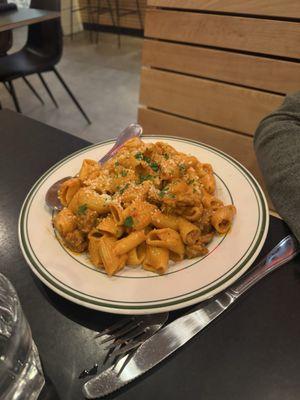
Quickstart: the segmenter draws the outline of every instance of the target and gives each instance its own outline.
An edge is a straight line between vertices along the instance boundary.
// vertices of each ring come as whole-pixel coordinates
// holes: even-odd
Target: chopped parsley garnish
[[[144,181],[153,179],[155,177],[152,175],[148,174],[146,175],[142,175],[139,177],[140,181],[139,183],[143,183]]]
[[[159,197],[161,198],[165,196],[166,194],[167,189],[168,191],[168,187],[166,187],[162,189],[159,193]]]
[[[180,164],[179,167],[181,173],[183,173],[186,169],[186,165],[184,164]]]
[[[85,214],[88,208],[87,204],[82,204],[84,205],[80,205],[78,208],[77,213],[78,215],[82,215]]]
[[[195,181],[196,180],[192,179],[187,182],[189,184],[187,185],[192,185]]]
[[[119,166],[119,161],[116,161],[115,164],[115,166]]]
[[[135,158],[141,161],[145,161],[151,168],[153,171],[157,172],[159,168],[159,165],[155,162],[151,161],[150,157],[146,156],[145,156],[140,152],[139,152],[135,154]]]
[[[129,183],[127,183],[124,187],[119,190],[120,194],[123,194],[125,190],[129,187]]]
[[[138,160],[143,160],[143,154],[140,152],[139,152],[135,154],[135,158]]]
[[[156,162],[152,162],[151,164],[150,162],[150,166],[153,171],[157,172],[159,170],[159,166]]]
[[[133,219],[132,216],[128,216],[124,221],[124,226],[130,228],[132,227],[134,222],[133,223]]]
[[[169,155],[166,153],[163,154],[163,155],[166,160],[170,159],[169,158]]]
[[[123,177],[127,176],[127,171],[126,170],[122,170],[121,173],[122,178]]]
[[[168,197],[174,199],[176,197],[175,194],[171,193],[170,194],[169,192]]]

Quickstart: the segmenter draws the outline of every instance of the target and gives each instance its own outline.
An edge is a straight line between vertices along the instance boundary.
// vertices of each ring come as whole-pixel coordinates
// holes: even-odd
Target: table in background
[[[60,17],[60,13],[52,11],[47,11],[29,8],[20,8],[16,10],[4,12],[0,14],[0,32],[14,29],[48,20],[54,19]]]
[[[169,399],[240,400],[299,399],[300,387],[299,373],[300,369],[300,285],[298,260],[297,258],[259,283],[228,312],[218,319],[175,354],[143,377],[108,397],[106,399]],[[48,289],[32,274],[23,257],[18,245],[17,229],[18,215],[24,198],[37,178],[56,162],[71,153],[87,145],[85,141],[10,111],[2,110],[0,116],[1,155],[0,160],[1,181],[0,190],[0,271],[6,275],[15,286],[28,319],[42,360],[46,376],[53,383],[48,385],[49,392],[44,391],[42,399],[61,400],[83,400],[81,392],[82,381],[76,379],[81,370],[104,358],[104,354],[93,338],[95,331],[114,322],[119,317],[86,309],[65,300]],[[260,258],[290,231],[281,220],[272,217],[268,237]],[[172,312],[171,318],[178,316],[181,312]]]

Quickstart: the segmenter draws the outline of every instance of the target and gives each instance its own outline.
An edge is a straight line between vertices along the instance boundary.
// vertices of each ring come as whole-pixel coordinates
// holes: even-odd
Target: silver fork
[[[122,319],[111,326],[98,333],[95,337],[96,338],[107,336],[100,341],[100,344],[109,343],[106,349],[109,350],[109,354],[110,358],[122,355],[138,347],[142,343],[149,338],[165,324],[169,316],[169,313],[161,313],[157,314],[136,316],[132,316]]]
[[[159,313],[161,314],[156,314],[136,316],[132,316],[125,318],[123,318],[114,324],[100,332],[95,337],[95,339],[102,338],[102,340],[98,343],[101,345],[106,343],[108,344],[106,348],[108,352],[102,364],[102,367],[108,363],[117,365],[120,359],[125,360],[122,369],[123,369],[133,354],[135,349],[148,339],[164,325],[168,319],[170,313]],[[83,370],[79,375],[79,379],[96,374],[98,370],[98,364],[95,364],[92,368]]]

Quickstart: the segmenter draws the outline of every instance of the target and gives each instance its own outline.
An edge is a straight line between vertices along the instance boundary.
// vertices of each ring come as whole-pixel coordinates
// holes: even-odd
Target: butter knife
[[[280,241],[268,254],[263,260],[254,267],[250,271],[224,291],[207,301],[198,305],[190,312],[175,320],[159,331],[141,345],[130,359],[124,369],[123,366],[126,361],[127,356],[123,357],[116,365],[109,368],[87,382],[83,385],[83,394],[88,399],[93,399],[105,396],[111,393],[125,385],[141,375],[159,363],[183,345],[208,325],[212,321],[223,312],[230,307],[232,303],[263,277],[270,273],[296,256],[300,250],[298,242],[294,236],[290,235]]]

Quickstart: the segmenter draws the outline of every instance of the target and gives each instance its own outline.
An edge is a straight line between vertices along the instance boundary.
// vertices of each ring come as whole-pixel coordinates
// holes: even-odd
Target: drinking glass
[[[0,400],[36,400],[41,392],[45,382],[39,357],[38,352],[32,337],[30,327],[22,310],[19,299],[13,286],[5,276],[0,273]]]

